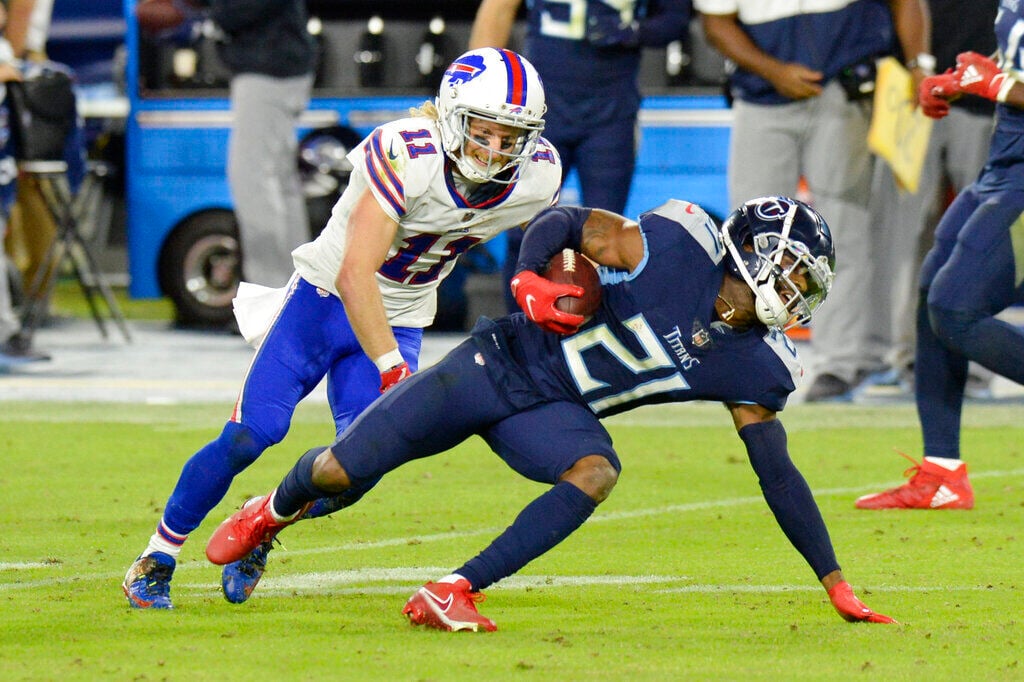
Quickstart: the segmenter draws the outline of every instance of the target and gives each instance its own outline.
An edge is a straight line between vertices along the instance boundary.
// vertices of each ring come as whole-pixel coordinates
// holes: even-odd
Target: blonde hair
[[[440,117],[439,113],[433,101],[427,100],[417,107],[413,107],[409,109],[409,115],[413,117],[423,117],[438,121]]]

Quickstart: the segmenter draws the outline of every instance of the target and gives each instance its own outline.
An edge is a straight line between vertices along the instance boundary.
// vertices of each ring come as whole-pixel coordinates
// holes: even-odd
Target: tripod
[[[72,194],[67,174],[68,167],[65,161],[20,161],[19,170],[36,180],[45,204],[57,227],[56,234],[26,292],[26,304],[22,316],[22,328],[26,334],[33,334],[43,315],[61,268],[65,261],[69,262],[93,317],[104,339],[110,338],[107,325],[98,303],[101,298],[110,316],[127,342],[131,340],[129,328],[109,286],[97,266],[97,261],[80,229],[87,207],[93,205],[94,194],[101,191],[101,180],[110,170],[104,163],[89,163],[88,171],[78,192]]]

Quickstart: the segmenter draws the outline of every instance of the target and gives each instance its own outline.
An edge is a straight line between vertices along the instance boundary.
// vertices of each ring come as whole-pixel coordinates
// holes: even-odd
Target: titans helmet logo
[[[771,197],[773,198],[759,199],[747,204],[753,204],[755,217],[763,221],[772,221],[784,219],[794,205],[784,197]]]
[[[479,55],[469,55],[458,60],[452,63],[446,71],[443,77],[452,85],[469,82],[481,74],[485,69],[483,56]]]

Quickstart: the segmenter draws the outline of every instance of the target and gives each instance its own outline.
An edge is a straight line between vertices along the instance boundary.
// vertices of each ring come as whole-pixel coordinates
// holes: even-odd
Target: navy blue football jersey
[[[578,110],[580,100],[586,102],[586,116],[606,120],[615,118],[614,109],[624,107],[628,109],[638,102],[637,75],[641,58],[641,47],[656,47],[684,37],[690,14],[689,0],[622,0],[614,2],[599,0],[527,0],[527,33],[524,54],[536,66],[549,96]],[[637,44],[598,48],[588,40],[588,24],[598,18],[616,24],[628,25],[635,22],[640,28],[636,36]]]
[[[760,325],[739,332],[718,320],[713,307],[725,274],[726,252],[714,223],[700,207],[688,202],[673,200],[640,216],[639,223],[644,239],[645,258],[631,274],[601,268],[603,296],[599,310],[575,335],[561,336],[545,331],[519,314],[495,322],[508,342],[507,352],[540,392],[554,400],[571,400],[584,404],[600,418],[647,404],[701,400],[759,404],[773,411],[782,410],[803,371],[795,347],[782,331]],[[501,344],[487,343],[487,325],[473,332],[484,341],[480,348],[497,347]],[[492,358],[500,363],[501,352]]]
[[[985,191],[1018,191],[1024,184],[1024,128],[1024,110],[1000,103],[997,107],[997,121],[990,148],[989,159],[979,179],[979,184]],[[1001,68],[1011,73],[1020,73],[1024,68],[1024,54],[1022,40],[1024,33],[1024,7],[1017,1],[1002,0],[996,17],[994,29],[998,45],[998,61]]]

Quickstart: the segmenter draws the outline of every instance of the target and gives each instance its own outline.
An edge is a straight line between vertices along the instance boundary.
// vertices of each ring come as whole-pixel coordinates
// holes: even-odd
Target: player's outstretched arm
[[[858,600],[842,576],[826,526],[807,483],[789,457],[786,432],[774,412],[760,405],[732,403],[727,406],[730,410],[738,433],[745,444],[752,467],[757,475],[764,497],[785,535],[810,565],[825,587],[834,606],[845,619],[850,620],[886,623],[895,621],[888,617],[871,611]]]

